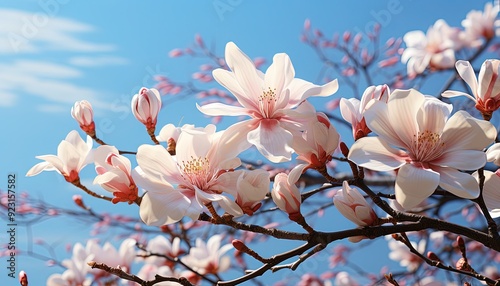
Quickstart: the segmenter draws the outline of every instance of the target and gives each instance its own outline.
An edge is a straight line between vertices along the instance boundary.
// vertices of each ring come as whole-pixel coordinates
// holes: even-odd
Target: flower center
[[[273,112],[274,114],[274,109],[278,98],[276,94],[276,88],[272,89],[271,87],[268,87],[268,89],[263,91],[262,95],[258,97],[260,108],[260,109],[264,118],[272,118]]]
[[[433,160],[439,157],[443,152],[445,143],[441,142],[440,134],[425,130],[427,131],[422,132],[418,132],[414,137],[411,148],[411,157],[412,161],[419,162],[428,162]]]
[[[191,156],[191,160],[187,161],[182,161],[182,168],[183,174],[181,175],[184,180],[191,182],[191,184],[195,185],[202,189],[207,182],[210,175],[210,164],[209,160],[205,157],[195,158]]]

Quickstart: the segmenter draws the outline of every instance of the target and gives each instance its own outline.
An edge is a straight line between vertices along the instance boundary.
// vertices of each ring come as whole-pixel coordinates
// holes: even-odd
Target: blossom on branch
[[[136,119],[145,125],[148,130],[155,128],[157,121],[157,117],[159,112],[161,108],[162,103],[159,91],[153,88],[149,89],[144,87],[140,89],[139,93],[134,95],[132,99],[131,104],[132,112]]]
[[[364,113],[367,108],[372,100],[376,100],[384,102],[388,101],[390,93],[390,90],[388,86],[384,84],[385,85],[372,86],[368,87],[364,92],[362,96],[361,100],[354,98],[346,99],[342,98],[340,102],[340,111],[343,118],[352,125],[352,130],[354,139],[357,140],[368,135],[371,131],[366,124]]]
[[[461,23],[465,30],[465,40],[469,47],[479,47],[482,43],[482,38],[489,40],[496,36],[500,32],[498,28],[498,20],[496,20],[499,11],[499,7],[496,2],[494,6],[492,3],[487,2],[485,5],[484,11],[473,10],[468,13],[465,19]]]
[[[46,155],[36,156],[36,158],[46,161],[37,164],[34,166],[27,172],[26,176],[34,176],[43,171],[56,171],[64,176],[65,180],[71,183],[79,180],[79,172],[89,163],[93,161],[93,154],[91,151],[93,143],[92,138],[87,135],[87,140],[85,143],[76,130],[72,130],[67,136],[58,146],[57,155]]]
[[[296,135],[295,136],[292,143],[292,147],[298,155],[297,160],[301,160],[307,163],[309,168],[318,169],[325,168],[325,165],[332,159],[332,155],[339,145],[340,135],[324,113],[320,113],[318,112],[315,120],[313,120],[306,126],[306,130],[300,134]]]
[[[295,221],[301,217],[300,211],[301,199],[301,195],[300,191],[295,184],[300,177],[305,166],[299,167],[299,166],[294,168],[288,175],[284,173],[280,173],[275,176],[274,181],[273,188],[271,192],[272,198],[274,202],[278,207],[281,210],[287,213],[290,219]]]
[[[499,74],[500,60],[492,59],[485,61],[482,65],[477,79],[472,65],[467,61],[457,61],[455,65],[457,71],[460,76],[468,85],[472,92],[473,96],[463,92],[450,90],[445,91],[441,96],[448,97],[453,97],[463,95],[473,100],[476,104],[476,109],[478,109],[486,120],[490,119],[493,112],[500,108],[500,81]]]
[[[77,101],[71,109],[71,116],[78,122],[80,127],[83,131],[91,136],[95,134],[95,123],[93,119],[93,110],[91,104],[86,100],[80,100],[82,101]]]
[[[356,188],[351,188],[346,180],[344,181],[341,189],[337,191],[333,198],[334,205],[341,214],[345,217],[353,222],[359,226],[368,226],[373,225],[373,223],[377,221],[377,216],[372,208],[361,194]]]
[[[453,67],[455,61],[455,52],[463,47],[463,32],[459,28],[451,27],[442,19],[441,19],[428,29],[426,34],[419,30],[406,33],[403,39],[407,47],[404,51],[401,57],[402,62],[407,64],[407,74],[414,75],[423,73],[426,68],[438,69],[444,69]]]
[[[217,274],[228,270],[231,262],[229,256],[225,256],[226,252],[233,248],[232,244],[226,244],[221,246],[222,239],[222,235],[214,235],[205,243],[202,239],[198,238],[196,240],[195,246],[191,247],[189,253],[180,260],[201,274]]]
[[[205,114],[215,116],[227,115],[234,116],[248,115],[252,118],[235,124],[240,131],[240,140],[246,140],[257,148],[266,158],[275,163],[289,161],[293,152],[291,145],[293,140],[293,135],[305,129],[304,125],[316,115],[314,109],[306,108],[301,103],[311,96],[329,96],[338,90],[337,79],[322,86],[318,86],[311,83],[295,77],[295,71],[288,55],[283,53],[276,54],[271,65],[267,70],[265,74],[256,68],[252,60],[230,41],[226,46],[225,57],[227,64],[231,70],[217,69],[212,72],[216,81],[231,91],[238,101],[240,106],[231,106],[220,103],[212,103],[196,107]]]
[[[97,175],[93,183],[98,184],[106,190],[112,192],[114,197],[111,203],[126,202],[131,204],[138,199],[138,189],[133,180],[131,174],[131,165],[130,160],[123,156],[119,155],[119,151],[113,146],[105,145],[97,148],[94,153],[96,167],[95,168]]]
[[[496,129],[491,123],[474,118],[464,111],[459,111],[450,117],[452,107],[434,98],[425,97],[419,91],[413,90],[397,90],[392,93],[388,103],[376,102],[365,112],[366,121],[368,126],[379,137],[365,137],[356,141],[350,150],[348,158],[360,166],[377,171],[398,170],[395,187],[396,200],[406,209],[414,207],[431,195],[438,186],[459,197],[471,199],[479,196],[479,188],[475,179],[470,175],[458,170],[475,170],[484,166],[486,162],[486,156],[482,150],[493,142],[496,137]]]
[[[243,149],[240,141],[234,139],[236,130],[231,128],[215,133],[215,125],[208,125],[202,129],[191,126],[184,126],[178,138],[175,157],[169,154],[163,146],[141,145],[136,154],[138,165],[132,175],[136,183],[148,192],[142,197],[140,208],[140,216],[147,225],[162,225],[176,222],[185,216],[189,216],[192,220],[197,220],[205,205],[212,202],[217,202],[224,210],[232,215],[238,216],[243,214],[239,205],[223,194],[240,174],[232,171],[241,165],[240,159],[236,157]],[[228,176],[236,178],[224,178]]]

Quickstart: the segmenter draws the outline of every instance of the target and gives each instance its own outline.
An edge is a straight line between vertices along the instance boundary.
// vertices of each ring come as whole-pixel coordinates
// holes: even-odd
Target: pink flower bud
[[[304,23],[304,30],[309,30],[311,26],[311,24],[310,19],[306,19]]]
[[[296,217],[300,212],[301,199],[301,195],[299,190],[295,184],[299,177],[301,172],[295,172],[293,171],[288,175],[284,173],[279,173],[275,176],[274,181],[273,188],[271,192],[272,198],[278,208],[287,213],[288,213],[289,217]]]
[[[182,56],[183,55],[183,51],[180,49],[175,49],[169,52],[169,57],[175,58],[176,57]]]
[[[85,209],[86,207],[84,203],[83,202],[82,196],[80,195],[73,195],[73,197],[72,198],[76,205],[80,207]]]
[[[19,281],[21,286],[28,286],[28,277],[26,273],[24,272],[26,271],[20,271],[19,274]]]
[[[368,226],[372,224],[377,221],[377,217],[374,211],[368,203],[360,193],[355,188],[351,188],[345,180],[343,183],[342,189],[338,191],[335,195],[333,199],[335,205],[339,212],[345,217],[353,222],[359,226]]]
[[[95,124],[93,120],[93,110],[91,104],[85,100],[77,101],[71,109],[71,114],[74,119],[79,123],[81,129],[88,134],[92,133],[95,134]]]
[[[134,95],[131,103],[132,111],[137,120],[138,120],[145,125],[147,129],[155,128],[157,120],[157,116],[161,108],[161,100],[159,92],[155,88],[149,89],[144,87],[140,89],[139,93]]]

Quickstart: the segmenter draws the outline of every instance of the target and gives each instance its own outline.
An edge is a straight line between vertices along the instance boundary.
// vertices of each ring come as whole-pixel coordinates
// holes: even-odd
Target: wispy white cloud
[[[109,66],[110,65],[124,65],[130,63],[127,59],[119,57],[113,56],[94,56],[96,57],[88,56],[77,56],[79,57],[74,57],[70,58],[69,63],[76,66],[87,67]]]
[[[81,84],[82,80],[74,81],[85,77],[85,70],[80,68],[93,66],[103,68],[110,65],[127,64],[127,60],[114,55],[106,55],[107,52],[116,50],[116,46],[106,43],[98,43],[81,39],[81,35],[96,33],[96,29],[91,25],[70,19],[59,17],[56,10],[51,12],[41,7],[40,11],[33,12],[11,9],[0,8],[0,57],[0,75],[0,107],[13,107],[22,102],[26,97],[33,96],[41,99],[39,105],[34,108],[40,112],[68,112],[70,107],[75,101],[85,99],[90,101],[96,109],[109,110],[110,104],[106,102],[110,94]]]
[[[91,101],[94,106],[105,109],[109,108],[109,104],[102,100],[102,95],[93,89],[81,86],[72,83],[67,79],[81,77],[82,73],[77,69],[68,66],[42,61],[19,60],[6,64],[0,64],[0,70],[2,74],[2,78],[0,81],[0,94],[23,94],[40,97],[44,99],[52,104],[56,103],[65,105],[72,104],[78,100],[85,99]],[[47,111],[49,109],[45,108],[41,110]],[[52,108],[51,111],[56,110]]]
[[[94,43],[80,39],[76,36],[80,33],[94,32],[93,26],[65,18],[61,18],[45,13],[41,10],[37,12],[29,12],[12,9],[0,9],[0,19],[2,19],[2,25],[0,25],[0,53],[4,54],[23,53],[38,53],[44,51],[64,51],[95,52],[110,51],[115,49],[115,45]]]

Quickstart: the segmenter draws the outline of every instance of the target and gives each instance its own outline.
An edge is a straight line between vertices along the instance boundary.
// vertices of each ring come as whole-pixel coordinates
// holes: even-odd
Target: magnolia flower
[[[484,175],[485,179],[484,180],[483,193],[482,193],[485,204],[490,214],[494,218],[500,217],[500,188],[499,190],[500,182],[500,168],[496,172],[492,172],[487,170],[484,171]],[[479,176],[477,171],[472,174],[479,184]]]
[[[368,226],[372,224],[377,221],[377,216],[372,208],[358,190],[349,186],[347,181],[344,181],[343,184],[342,189],[338,190],[333,199],[334,204],[338,211],[345,217],[353,222],[359,226]]]
[[[123,240],[118,250],[114,246],[107,242],[101,247],[95,240],[89,240],[86,245],[85,250],[88,256],[93,256],[93,260],[97,262],[106,264],[106,265],[115,267],[120,266],[121,269],[125,271],[130,271],[132,263],[136,256],[135,246],[136,244],[136,240],[128,238]],[[98,269],[91,269],[90,272],[98,277],[105,276],[109,274]]]
[[[144,87],[140,89],[139,93],[134,95],[132,99],[131,104],[132,111],[137,120],[144,124],[148,130],[155,128],[157,121],[157,117],[162,105],[160,94],[155,88],[149,89]]]
[[[496,20],[499,10],[498,4],[493,5],[493,4],[488,2],[485,5],[484,11],[474,10],[470,11],[462,22],[462,25],[465,29],[465,39],[469,47],[476,47],[480,46],[482,42],[481,38],[485,38],[487,40],[492,39],[499,32],[497,28],[498,24]]]
[[[185,252],[180,248],[180,238],[176,237],[171,241],[166,239],[165,236],[159,235],[149,241],[147,245],[147,249],[149,252],[158,254],[165,255],[172,258],[177,257]],[[145,258],[146,263],[153,264],[159,267],[165,265],[171,268],[175,266],[175,262],[171,261],[159,256],[153,255]]]
[[[71,114],[74,119],[79,123],[81,129],[86,133],[90,135],[95,134],[95,124],[93,118],[93,110],[91,104],[85,100],[77,101],[71,109]]]
[[[259,209],[262,204],[261,202],[266,196],[269,190],[270,181],[269,172],[261,169],[255,170],[235,170],[233,176],[224,176],[220,178],[221,181],[227,179],[236,179],[236,181],[223,183],[226,187],[225,191],[235,197],[235,201],[245,214],[251,215]]]
[[[271,194],[273,200],[279,209],[287,213],[292,220],[298,219],[299,216],[301,216],[300,211],[301,199],[301,195],[300,191],[295,184],[298,180],[302,174],[303,168],[299,168],[295,167],[288,175],[284,173],[279,173],[275,176],[274,181],[273,188]]]
[[[368,87],[364,92],[362,96],[361,101],[355,98],[346,99],[342,98],[340,102],[340,109],[342,117],[348,122],[352,125],[353,136],[355,140],[367,136],[371,131],[367,126],[365,121],[364,114],[369,102],[373,100],[379,100],[377,101],[387,102],[389,97],[390,91],[389,86],[385,85],[372,86]]]
[[[407,71],[409,75],[420,74],[428,67],[435,69],[442,69],[454,67],[455,59],[455,51],[461,49],[463,44],[461,39],[462,35],[460,29],[449,26],[444,20],[440,19],[432,26],[428,29],[426,35],[421,31],[413,31],[406,33],[403,38],[407,47],[404,51],[401,57],[402,62],[407,64]]]
[[[105,145],[97,148],[94,153],[96,167],[95,168],[98,175],[94,180],[93,184],[98,184],[108,191],[112,192],[114,197],[112,200],[113,203],[124,202],[131,204],[137,200],[138,196],[138,189],[131,176],[131,163],[126,157],[119,155],[119,151],[113,146]]]
[[[247,140],[250,144],[255,145],[261,154],[271,161],[276,163],[290,160],[293,150],[291,146],[294,133],[300,132],[304,123],[315,116],[315,111],[303,107],[301,103],[311,96],[327,96],[337,91],[338,87],[337,80],[332,81],[322,86],[318,86],[311,83],[295,77],[295,71],[288,55],[283,53],[275,55],[272,63],[265,74],[257,70],[253,62],[234,43],[230,42],[226,45],[225,59],[231,71],[217,69],[212,72],[216,81],[231,91],[238,101],[240,106],[230,106],[220,103],[211,103],[197,108],[205,114],[214,116],[227,115],[234,116],[249,115],[251,119],[235,124],[239,130],[243,140]]]
[[[295,137],[292,146],[295,151],[298,155],[297,160],[301,160],[308,163],[308,167],[316,169],[325,168],[325,165],[332,159],[332,155],[337,148],[339,144],[340,135],[339,134],[330,122],[327,116],[323,113],[317,113],[317,118],[308,124],[305,131],[301,134]]]
[[[230,258],[224,255],[226,252],[233,248],[232,244],[228,244],[221,246],[222,236],[220,235],[214,235],[205,243],[202,239],[198,238],[196,239],[195,246],[190,248],[189,254],[181,258],[182,262],[186,264],[201,274],[215,274],[223,272],[230,268]]]
[[[160,275],[164,277],[179,277],[178,273],[174,273],[170,267],[166,266],[159,266],[152,264],[144,264],[137,274],[137,276],[144,280],[145,281],[150,281],[155,279],[156,275]],[[153,285],[162,286],[177,286],[180,284],[176,282],[166,281],[163,282],[156,283]],[[183,276],[181,277],[185,277],[187,276]]]
[[[477,80],[476,78],[474,70],[470,63],[467,61],[458,60],[455,65],[458,73],[469,86],[474,97],[466,93],[458,91],[448,90],[443,93],[442,96],[447,97],[452,97],[464,95],[476,102],[476,108],[482,113],[484,118],[488,121],[491,117],[492,113],[500,107],[500,87],[499,68],[500,60],[487,60],[482,64]]]
[[[72,256],[71,259],[67,259],[63,260],[61,264],[67,269],[61,274],[53,274],[48,278],[47,282],[47,286],[71,286],[75,285],[90,286],[93,280],[85,278],[91,268],[86,264],[94,259],[94,254],[88,254],[84,247],[80,243],[76,243],[73,248]]]
[[[348,274],[350,273],[343,271],[341,271],[335,276],[334,285],[339,286],[358,286],[359,284],[355,281],[353,277]]]
[[[147,192],[142,198],[140,209],[140,216],[147,225],[160,225],[173,223],[188,215],[192,220],[197,220],[205,204],[216,202],[230,214],[237,216],[242,214],[241,208],[233,201],[223,195],[224,190],[228,190],[227,182],[234,182],[238,178],[222,178],[226,176],[238,177],[239,173],[231,172],[241,164],[240,158],[235,157],[243,150],[234,139],[235,128],[215,133],[215,125],[209,125],[203,129],[187,127],[182,129],[178,139],[175,158],[169,154],[165,148],[161,146],[142,145],[138,149],[136,158],[139,166],[134,170],[132,175],[136,183],[144,188]]]
[[[93,142],[90,136],[87,136],[87,140],[85,143],[79,135],[77,131],[73,130],[67,136],[58,146],[57,155],[46,155],[36,156],[36,158],[46,161],[37,164],[30,169],[25,176],[34,176],[43,171],[56,171],[64,176],[65,180],[71,183],[79,180],[79,171],[92,161],[92,153],[91,151]]]
[[[402,267],[406,267],[409,272],[416,270],[423,261],[419,257],[412,253],[410,251],[406,245],[399,241],[395,240],[390,236],[386,236],[386,239],[388,239],[388,246],[390,251],[389,256],[390,259],[399,262]],[[421,240],[418,245],[412,241],[410,242],[415,249],[421,253],[425,250],[425,240]]]
[[[475,179],[470,175],[457,170],[475,170],[484,166],[486,162],[486,156],[482,149],[491,144],[496,137],[496,129],[491,123],[474,118],[464,111],[459,111],[449,118],[452,107],[434,98],[427,98],[417,91],[413,90],[397,90],[392,93],[388,103],[376,102],[365,112],[366,121],[368,126],[379,137],[364,137],[354,143],[347,158],[360,166],[377,171],[383,171],[398,170],[395,187],[396,200],[406,209],[414,207],[431,195],[438,186],[457,196],[470,199],[475,198],[479,195],[479,188]]]

